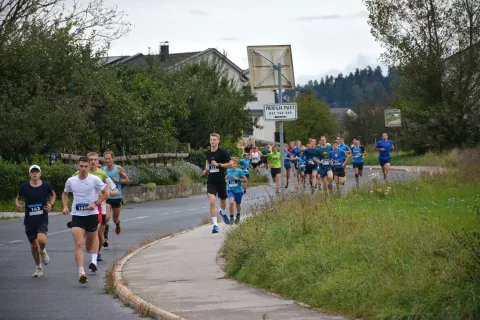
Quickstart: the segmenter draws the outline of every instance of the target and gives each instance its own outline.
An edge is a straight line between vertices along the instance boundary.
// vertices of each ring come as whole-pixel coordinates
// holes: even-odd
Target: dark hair
[[[79,158],[79,162],[89,162],[89,158],[86,156],[82,156]]]

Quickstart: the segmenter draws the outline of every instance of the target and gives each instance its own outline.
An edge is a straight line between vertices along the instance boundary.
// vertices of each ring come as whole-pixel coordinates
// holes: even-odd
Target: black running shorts
[[[276,175],[281,173],[281,168],[271,168],[271,175],[274,180],[276,176]]]
[[[382,168],[385,164],[389,163],[390,165],[390,158],[386,159],[382,160],[384,159],[379,159],[379,162]]]
[[[228,195],[227,196],[226,184],[224,183],[222,184],[207,184],[207,192],[208,194],[212,194],[219,197],[219,198],[223,200],[227,199]]]
[[[48,225],[45,223],[39,223],[41,224],[29,225],[25,225],[25,232],[28,239],[30,243],[37,239],[37,235],[38,233],[42,233],[46,235],[48,231]]]
[[[96,232],[98,228],[98,216],[99,215],[95,214],[94,215],[82,216],[75,216],[77,215],[72,216],[72,228],[76,227],[84,229],[87,232]]]
[[[336,176],[344,178],[345,176],[345,169],[343,168],[333,168],[333,172],[334,176]]]
[[[113,208],[115,209],[116,208],[120,208],[121,206],[122,198],[117,198],[119,199],[107,199],[106,202],[108,204]]]

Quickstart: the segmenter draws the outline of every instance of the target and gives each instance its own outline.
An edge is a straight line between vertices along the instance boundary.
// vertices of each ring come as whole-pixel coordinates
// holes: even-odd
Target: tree
[[[363,0],[369,12],[369,22],[372,34],[387,49],[382,58],[387,64],[395,66],[398,70],[399,80],[396,85],[396,104],[402,111],[402,117],[405,123],[404,134],[408,136],[408,144],[417,151],[424,151],[428,149],[443,149],[472,144],[480,138],[478,111],[480,99],[480,47],[477,43],[480,39],[480,2],[473,0],[430,0],[426,1],[408,0],[403,1],[389,0]]]
[[[284,129],[286,133],[287,141],[300,140],[306,144],[310,138],[314,137],[318,139],[322,135],[327,135],[332,134],[338,131],[338,128],[332,116],[326,103],[317,99],[313,93],[304,93],[298,95],[295,101],[297,103],[298,111],[297,120],[284,122]]]
[[[221,60],[217,59],[212,61],[201,61],[197,63],[188,64],[179,70],[176,76],[181,82],[185,83],[185,89],[183,93],[187,98],[187,105],[188,115],[186,120],[177,118],[175,125],[177,129],[177,136],[180,142],[190,143],[193,148],[203,148],[209,146],[208,137],[211,132],[221,133],[222,140],[235,140],[242,136],[243,132],[252,130],[257,124],[257,120],[252,117],[249,109],[244,108],[253,96],[249,85],[239,85],[229,78],[227,70]]]

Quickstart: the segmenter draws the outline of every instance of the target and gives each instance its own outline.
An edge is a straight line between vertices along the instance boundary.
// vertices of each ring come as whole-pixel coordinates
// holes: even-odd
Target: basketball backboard
[[[248,46],[247,51],[249,63],[251,90],[274,90],[278,89],[278,74],[276,70],[276,65],[280,62],[282,66],[282,89],[295,89],[295,83],[291,45],[267,45],[265,46]]]

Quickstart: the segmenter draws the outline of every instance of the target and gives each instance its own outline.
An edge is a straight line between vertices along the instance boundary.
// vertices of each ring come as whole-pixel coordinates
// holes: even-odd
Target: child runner
[[[236,204],[237,213],[235,219],[236,224],[240,223],[241,205],[243,195],[242,188],[242,183],[247,183],[248,180],[243,170],[238,168],[238,158],[233,158],[232,168],[227,169],[226,174],[227,185],[227,189],[229,201],[230,223],[233,224],[234,220],[234,204]]]
[[[247,179],[249,179],[250,171],[250,166],[251,160],[249,159],[249,155],[248,153],[244,153],[244,158],[240,160],[240,166],[244,173]],[[245,182],[244,185],[243,193],[245,194],[248,186],[248,182]]]

